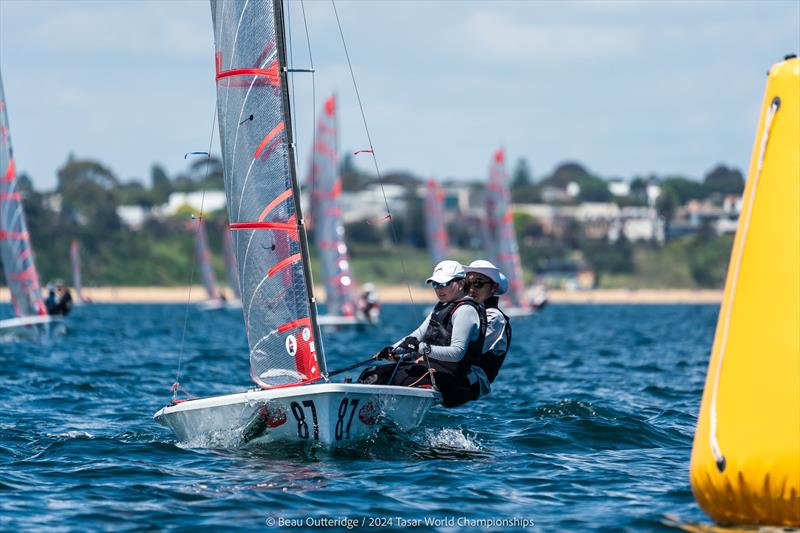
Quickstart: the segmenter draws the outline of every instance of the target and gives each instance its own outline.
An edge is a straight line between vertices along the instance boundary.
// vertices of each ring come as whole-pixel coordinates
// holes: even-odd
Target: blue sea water
[[[373,440],[351,449],[285,448],[266,450],[201,449],[188,447],[151,419],[154,412],[168,401],[182,351],[181,384],[198,396],[240,391],[250,386],[241,312],[189,313],[184,337],[185,305],[93,305],[77,308],[69,318],[69,334],[52,344],[0,343],[0,530],[44,529],[59,531],[163,529],[200,531],[263,530],[346,530],[349,526],[374,531],[423,527],[433,521],[438,531],[470,529],[549,531],[669,531],[679,523],[710,522],[693,501],[688,479],[690,450],[718,310],[717,306],[654,306],[552,305],[536,316],[514,320],[513,348],[490,396],[458,409],[433,408],[422,427],[406,434],[388,430]],[[386,304],[383,327],[374,330],[333,332],[323,336],[331,370],[354,363],[414,328],[422,308]]]

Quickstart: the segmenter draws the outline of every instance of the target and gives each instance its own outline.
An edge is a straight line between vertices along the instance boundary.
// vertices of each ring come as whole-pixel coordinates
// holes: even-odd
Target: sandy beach
[[[549,291],[550,303],[567,304],[720,304],[722,297],[722,290],[667,289],[613,290],[596,289],[588,291]],[[192,286],[190,291],[188,286],[168,287],[97,287],[83,289],[83,293],[95,303],[136,303],[197,303],[206,299],[206,293],[202,286]],[[400,285],[377,286],[378,295],[383,303],[406,303],[411,302],[424,304],[435,303],[434,293],[427,287],[408,287]],[[0,291],[0,301],[10,302],[8,289],[3,287]],[[325,298],[324,289],[318,287],[315,292],[322,302]],[[225,293],[230,298],[231,294]]]

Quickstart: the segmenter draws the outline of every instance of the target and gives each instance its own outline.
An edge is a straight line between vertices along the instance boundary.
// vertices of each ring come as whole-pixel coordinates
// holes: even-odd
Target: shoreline
[[[562,304],[721,304],[723,290],[692,289],[595,289],[586,291],[569,291],[557,290],[549,291],[549,303]],[[196,285],[191,287],[191,297],[188,286],[166,287],[92,287],[83,289],[83,294],[96,303],[135,304],[154,303],[160,304],[199,303],[206,300],[206,293],[202,286]],[[432,290],[425,287],[408,287],[401,285],[388,285],[376,287],[381,303],[407,303],[432,304],[436,302]],[[10,302],[9,290],[4,287],[0,289],[0,302]],[[324,302],[325,298],[324,288],[319,287],[314,289],[318,300]],[[232,298],[229,290],[224,287],[225,297]]]

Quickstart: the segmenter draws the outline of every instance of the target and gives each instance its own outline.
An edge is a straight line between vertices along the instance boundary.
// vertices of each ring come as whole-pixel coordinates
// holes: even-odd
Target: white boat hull
[[[441,400],[439,393],[428,389],[377,385],[326,383],[255,391],[186,401],[162,408],[153,416],[157,422],[170,428],[182,442],[201,447],[236,447],[266,444],[275,442],[320,443],[332,446],[342,445],[371,436],[388,422],[406,430],[418,426],[430,408]]]
[[[39,339],[64,335],[66,332],[66,325],[63,316],[38,315],[36,316],[18,317],[4,320],[0,320],[0,336],[17,337],[22,338]]]
[[[317,315],[317,324],[322,327],[351,326],[367,326],[374,325],[364,320],[350,316],[324,315]]]
[[[198,308],[202,311],[212,311],[224,309],[226,308],[226,302],[221,299],[214,299],[210,300],[206,300],[198,303]]]
[[[510,308],[505,308],[501,310],[510,318],[516,318],[528,316],[535,314],[535,309],[531,307],[514,307]]]

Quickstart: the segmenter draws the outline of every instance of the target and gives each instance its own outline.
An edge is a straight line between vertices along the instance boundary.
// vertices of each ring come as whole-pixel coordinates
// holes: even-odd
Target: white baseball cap
[[[464,269],[466,273],[473,272],[481,274],[487,277],[497,284],[498,288],[495,294],[497,295],[501,295],[506,293],[508,289],[508,279],[494,264],[486,260],[477,260],[472,262],[469,266]]]
[[[427,279],[426,283],[436,282],[439,283],[447,283],[454,279],[463,279],[465,276],[464,268],[458,261],[450,260],[446,260],[437,264],[433,271],[432,276]]]

